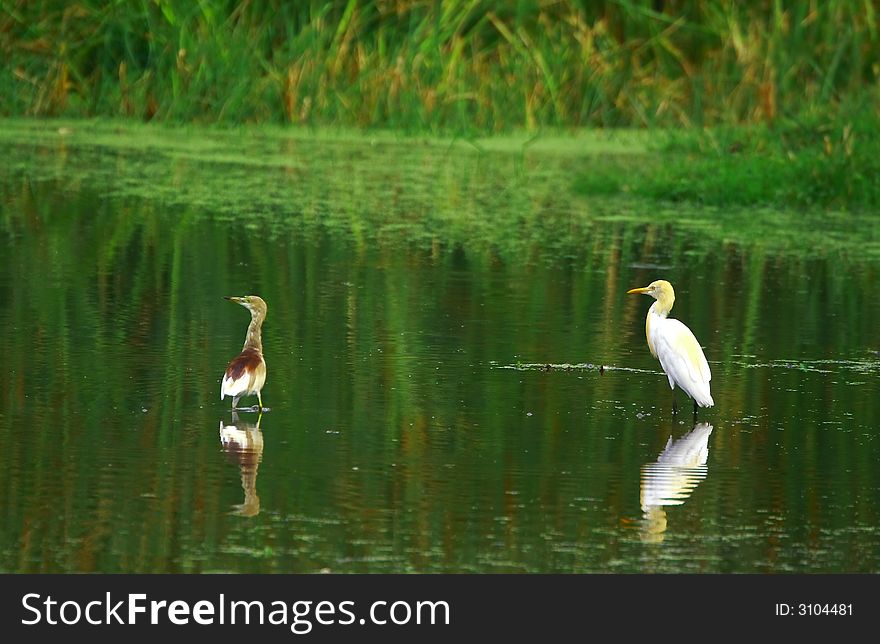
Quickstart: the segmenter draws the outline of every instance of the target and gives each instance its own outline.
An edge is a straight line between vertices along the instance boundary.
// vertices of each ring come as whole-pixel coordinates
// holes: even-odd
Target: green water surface
[[[4,358],[0,413],[0,572],[877,572],[880,568],[880,235],[877,215],[706,209],[577,189],[595,168],[626,170],[654,160],[642,136],[596,134],[533,140],[443,141],[291,130],[172,130],[110,123],[10,121],[0,124],[0,349]],[[650,299],[624,293],[660,277],[672,281],[678,295],[672,316],[686,321],[706,349],[716,406],[693,417],[680,391],[681,414],[672,416],[669,384],[644,343],[644,319]],[[271,412],[233,416],[218,394],[223,367],[241,348],[249,315],[222,296],[259,293],[270,306],[262,337],[269,374],[262,398]]]

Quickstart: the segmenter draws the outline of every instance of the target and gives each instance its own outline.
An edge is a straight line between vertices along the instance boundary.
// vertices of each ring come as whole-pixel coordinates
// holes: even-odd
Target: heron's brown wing
[[[228,364],[225,374],[224,379],[228,378],[233,381],[237,381],[245,372],[252,374],[259,368],[262,362],[262,357],[259,351],[253,348],[246,348]]]

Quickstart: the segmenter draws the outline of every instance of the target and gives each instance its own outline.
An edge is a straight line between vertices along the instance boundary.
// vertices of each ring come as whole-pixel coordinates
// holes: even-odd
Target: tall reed
[[[99,115],[196,122],[270,122],[463,131],[572,126],[712,125],[769,122],[808,110],[833,110],[841,98],[861,93],[877,82],[880,71],[875,5],[872,1],[761,2],[757,6],[726,0],[585,1],[393,0],[256,0],[205,2],[182,0],[101,1],[3,0],[0,4],[0,115]]]

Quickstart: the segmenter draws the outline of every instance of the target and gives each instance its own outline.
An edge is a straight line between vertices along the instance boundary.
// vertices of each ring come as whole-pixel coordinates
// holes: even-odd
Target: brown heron
[[[224,299],[240,304],[250,311],[251,319],[241,353],[228,363],[221,385],[221,401],[228,395],[232,397],[232,410],[238,409],[238,403],[241,397],[255,394],[258,398],[260,412],[264,410],[260,392],[265,383],[267,371],[265,361],[262,354],[261,327],[267,313],[267,305],[260,297],[253,295],[239,297],[228,296]]]

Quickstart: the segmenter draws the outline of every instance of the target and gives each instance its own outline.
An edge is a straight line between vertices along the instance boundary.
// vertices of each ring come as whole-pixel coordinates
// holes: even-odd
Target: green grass
[[[844,1],[746,4],[724,0],[591,2],[522,0],[505,4],[483,0],[394,0],[199,2],[184,0],[142,0],[138,2],[0,0],[0,116],[103,117],[181,124],[266,124],[382,130],[474,139],[488,133],[575,131],[579,128],[635,128],[653,131],[656,162],[621,170],[614,163],[586,165],[575,180],[582,194],[606,196],[630,192],[656,199],[727,207],[757,205],[840,210],[875,209],[880,203],[875,106],[880,103],[877,23],[873,3]]]
[[[242,223],[260,239],[273,240],[294,231],[317,242],[325,235],[344,238],[359,248],[417,246],[433,254],[438,246],[466,248],[475,253],[514,262],[577,261],[586,254],[611,254],[619,243],[611,235],[651,237],[673,229],[688,245],[688,252],[715,253],[722,243],[760,249],[771,256],[880,258],[880,232],[875,210],[852,208],[853,212],[745,202],[729,185],[726,204],[710,190],[699,190],[696,179],[690,193],[674,196],[665,188],[710,160],[693,160],[699,140],[656,131],[584,131],[537,137],[524,134],[467,140],[425,136],[409,137],[392,131],[372,132],[256,126],[237,127],[148,125],[117,120],[38,120],[25,118],[0,120],[0,140],[10,184],[32,186],[47,180],[67,187],[92,186],[119,203],[147,201],[168,212],[190,212],[199,226],[207,219]],[[707,168],[699,180],[714,180]],[[14,224],[0,220],[0,231]]]
[[[877,129],[875,110],[870,104],[849,107],[833,117],[808,115],[801,119],[785,119],[773,124],[656,133],[656,154],[650,162],[623,172],[612,164],[605,165],[598,173],[593,169],[579,174],[575,182],[580,193],[590,195],[629,193],[653,199],[723,207],[762,206],[827,210],[875,210],[880,206],[880,133]]]
[[[622,0],[595,2],[521,0],[505,4],[483,0],[397,0],[198,2],[183,0],[100,1],[2,0],[0,7],[0,115],[79,116],[120,116],[148,120],[221,123],[266,122],[470,133],[551,127],[616,126],[688,126],[770,124],[816,110],[823,113],[877,83],[877,35],[874,3],[837,0],[812,3],[768,2],[755,7],[725,0],[666,1],[658,12],[655,2]]]

